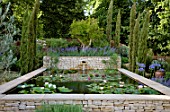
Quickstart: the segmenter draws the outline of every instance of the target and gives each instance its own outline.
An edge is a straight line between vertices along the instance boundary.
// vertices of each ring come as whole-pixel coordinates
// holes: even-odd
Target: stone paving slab
[[[13,94],[11,95],[7,95],[1,98],[1,100],[42,100],[44,98],[45,94]]]
[[[124,69],[121,68],[117,70],[121,71],[120,72],[135,80],[144,84],[162,93],[166,95],[169,95],[170,97],[170,88],[163,85],[157,82],[151,80],[139,75]]]
[[[41,73],[46,70],[46,68],[42,68],[44,67],[40,68],[36,70],[26,74],[27,75],[25,75],[13,80],[2,85],[0,85],[0,94],[4,93],[11,89],[24,82],[37,75]]]
[[[46,94],[43,99],[48,100],[84,100],[85,97],[84,94]]]

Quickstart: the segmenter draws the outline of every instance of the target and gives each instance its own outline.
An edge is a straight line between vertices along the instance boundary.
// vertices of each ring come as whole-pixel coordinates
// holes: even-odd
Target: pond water
[[[49,73],[45,72],[45,73],[33,78],[27,82],[24,83],[19,85],[15,88],[7,92],[6,94],[54,94],[59,94],[63,93],[72,94],[72,93],[79,94],[160,94],[159,92],[139,83],[131,79],[126,76],[119,73],[118,71],[114,70],[92,70],[82,74],[82,72],[75,71],[69,70],[70,71],[62,70],[58,71],[60,72],[54,73]]]

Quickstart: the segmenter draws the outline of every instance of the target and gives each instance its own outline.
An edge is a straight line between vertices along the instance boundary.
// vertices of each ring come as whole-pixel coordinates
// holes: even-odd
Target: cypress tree
[[[22,33],[21,46],[21,56],[20,60],[21,74],[24,74],[33,70],[34,70],[36,65],[35,66],[36,56],[36,35],[37,31],[36,33],[37,21],[37,16],[40,4],[39,0],[35,0],[37,1],[35,2],[33,10],[30,16],[29,15],[27,10],[26,13],[24,17],[23,26],[22,31],[23,29]]]
[[[132,70],[132,60],[133,60],[132,56],[133,42],[133,32],[135,24],[136,10],[136,4],[135,1],[131,9],[130,16],[130,29],[129,42],[129,70],[133,71]]]
[[[132,60],[133,58],[132,63],[132,72],[135,72],[136,62],[136,60],[138,49],[139,35],[140,30],[139,32],[140,26],[140,22],[139,24],[140,20],[140,14],[138,14],[138,18],[137,18],[133,32],[133,42],[132,55]]]
[[[113,0],[111,0],[109,6],[107,16],[107,23],[106,30],[106,34],[108,41],[110,41],[111,43],[112,37],[112,33],[111,35],[112,29],[112,20],[113,6]]]
[[[35,69],[36,63],[35,64],[36,58],[36,38],[37,30],[36,32],[37,26],[37,16],[40,5],[40,1],[38,0],[36,0],[33,10],[31,14],[30,19],[28,25],[28,42],[27,57],[28,60],[27,61],[29,62],[28,67],[29,67],[28,71],[33,71],[31,70]]]
[[[26,53],[27,55],[27,41],[28,37],[27,33],[28,23],[30,15],[29,16],[28,8],[25,13],[23,18],[22,29],[22,36],[21,41],[20,54],[20,58],[19,63],[21,70],[20,69],[21,74],[27,73],[28,71],[28,63],[26,55],[27,57]]]
[[[117,16],[116,28],[115,33],[115,37],[114,41],[115,43],[115,47],[118,48],[119,47],[120,39],[121,23],[121,20],[120,9]]]
[[[140,35],[139,45],[138,50],[138,62],[141,63],[146,63],[147,48],[147,42],[148,34],[149,26],[150,16],[150,12],[149,11],[147,12],[146,13],[143,24],[142,29]]]

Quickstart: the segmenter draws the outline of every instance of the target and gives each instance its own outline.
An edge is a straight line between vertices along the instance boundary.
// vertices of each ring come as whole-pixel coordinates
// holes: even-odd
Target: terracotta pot
[[[160,78],[164,76],[164,72],[160,71],[156,71],[155,74],[155,78]]]

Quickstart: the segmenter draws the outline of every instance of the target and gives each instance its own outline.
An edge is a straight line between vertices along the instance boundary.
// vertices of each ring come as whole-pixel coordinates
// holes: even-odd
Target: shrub
[[[58,38],[60,39],[51,38],[50,39],[46,39],[46,43],[48,47],[53,47],[51,48],[60,47],[65,47],[63,48],[68,47],[68,43],[66,39]]]

